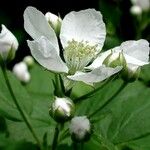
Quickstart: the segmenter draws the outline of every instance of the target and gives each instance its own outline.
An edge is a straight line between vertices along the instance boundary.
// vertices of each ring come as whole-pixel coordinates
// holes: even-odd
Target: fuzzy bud
[[[56,122],[63,123],[69,120],[74,116],[75,108],[74,104],[73,104],[72,100],[66,97],[61,98],[57,97],[55,97],[55,99],[53,103],[51,105],[49,112],[50,115]]]
[[[31,77],[30,78],[30,73],[28,71],[27,65],[23,62],[22,62],[15,64],[15,66],[13,68],[13,72],[14,74],[21,82],[25,83],[29,82]]]
[[[72,118],[69,128],[71,135],[72,140],[76,142],[80,142],[87,141],[90,139],[91,131],[91,124],[89,120],[86,116],[78,116],[73,118]]]

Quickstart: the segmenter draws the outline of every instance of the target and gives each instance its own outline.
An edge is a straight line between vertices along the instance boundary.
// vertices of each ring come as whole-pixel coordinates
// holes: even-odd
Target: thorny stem
[[[120,88],[116,91],[114,95],[113,95],[100,107],[88,116],[90,117],[88,118],[91,118],[92,117],[100,111],[107,105],[117,96],[118,96],[118,95],[127,85],[129,83],[124,81]]]
[[[12,98],[17,108],[20,113],[20,114],[22,117],[25,123],[33,136],[41,150],[42,150],[42,147],[40,141],[37,136],[34,130],[31,125],[31,124],[27,115],[22,109],[17,100],[13,91],[9,80],[8,77],[6,69],[6,65],[4,65],[2,66],[2,70],[6,83],[6,84],[8,88]]]

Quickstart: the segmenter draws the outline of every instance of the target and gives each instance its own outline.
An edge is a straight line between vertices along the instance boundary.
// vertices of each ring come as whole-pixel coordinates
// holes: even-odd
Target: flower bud
[[[90,139],[91,131],[91,124],[89,120],[86,116],[78,116],[73,118],[72,118],[69,128],[71,135],[72,140],[76,142],[80,142],[87,141]]]
[[[122,70],[122,71],[121,75],[124,80],[128,82],[132,82],[136,80],[139,76],[141,69],[141,67],[136,65],[130,64],[128,64],[126,68]]]
[[[0,62],[6,61],[10,61],[15,57],[15,53],[18,48],[18,42],[15,36],[3,25],[2,26],[2,30],[0,34]]]
[[[112,67],[121,66],[126,67],[126,62],[125,58],[123,54],[123,52],[111,52],[111,54],[107,56],[103,62],[103,64],[107,66],[108,67]]]
[[[142,10],[141,7],[137,6],[138,5],[133,5],[130,9],[131,14],[134,15],[141,15],[142,14]]]
[[[49,12],[48,11],[45,15],[46,19],[50,25],[54,30],[57,35],[59,36],[61,26],[62,20],[60,17],[53,14]]]
[[[51,105],[49,112],[50,115],[56,122],[63,123],[69,120],[73,117],[75,111],[75,107],[71,99],[70,99],[66,97],[62,98],[56,97],[54,101]]]
[[[27,65],[23,62],[21,62],[17,64],[13,67],[13,72],[16,77],[21,81],[24,83],[26,83],[30,81],[30,73],[28,72]]]
[[[34,60],[32,56],[26,56],[26,58],[25,56],[23,60],[29,68],[33,67],[34,63]]]

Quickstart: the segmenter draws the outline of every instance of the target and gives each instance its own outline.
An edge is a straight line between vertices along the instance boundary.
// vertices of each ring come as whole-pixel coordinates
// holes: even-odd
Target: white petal
[[[68,70],[68,69],[64,62],[62,61],[60,57],[57,53],[54,46],[53,46],[47,38],[42,36],[40,39],[33,41],[28,41],[28,45],[30,48],[31,52],[33,56],[38,62],[40,64],[44,67],[48,69],[49,70],[56,72],[66,72],[67,74]]]
[[[137,59],[128,55],[124,54],[127,64],[131,64],[139,66],[143,66],[144,65],[149,64],[149,62],[145,62]]]
[[[102,66],[103,62],[108,55],[111,54],[111,50],[108,50],[108,51],[101,53],[100,54],[93,62],[92,64],[85,68],[89,69],[93,69],[92,70],[101,66]]]
[[[129,63],[137,65],[142,66],[149,63],[149,50],[150,52],[149,44],[146,40],[140,39],[142,40],[134,41],[127,41],[122,43],[121,46],[118,46],[112,49],[106,51],[102,53],[95,59],[91,65],[86,68],[91,69],[93,69],[98,67],[101,66],[104,60],[111,52],[111,51],[115,53],[117,53],[123,51],[123,53],[125,57],[127,63]]]
[[[101,66],[95,69],[90,72],[86,73],[81,72],[77,72],[76,74],[71,76],[67,76],[69,79],[77,81],[81,81],[91,85],[93,83],[99,82],[105,80],[107,78],[108,78],[113,75],[120,71],[123,68],[119,66],[118,66],[115,68],[113,68],[107,67],[103,65],[104,66]]]
[[[123,42],[120,47],[121,50],[123,50],[123,54],[124,53],[128,55],[137,59],[146,63],[149,61],[149,53],[150,49],[148,41],[142,39],[137,41],[131,41],[133,40],[129,41]]]
[[[82,10],[78,12],[73,11],[66,15],[62,22],[62,24],[60,36],[61,41],[64,48],[67,46],[69,40],[70,41],[73,39],[80,42],[82,41],[85,42],[85,41],[89,42],[90,45],[93,45],[98,44],[98,47],[100,51],[103,46],[106,34],[106,30],[105,25],[102,19],[102,16],[100,12],[93,9],[89,9],[85,10]]]
[[[55,49],[58,53],[59,55],[59,50],[58,43],[56,35],[54,31],[50,26],[47,21],[44,15],[44,14],[35,8],[33,7],[28,7],[25,9],[24,16],[24,27],[26,31],[32,38],[36,40],[37,38],[38,40],[41,36],[45,36],[48,40],[50,40],[53,45],[55,48]]]

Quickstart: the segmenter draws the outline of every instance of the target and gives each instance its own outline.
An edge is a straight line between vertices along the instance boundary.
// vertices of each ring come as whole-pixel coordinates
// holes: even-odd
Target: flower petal
[[[130,40],[132,41],[129,41],[123,42],[120,47],[123,52],[124,53],[128,55],[137,59],[146,63],[148,63],[149,59],[149,53],[150,49],[148,41],[147,41],[143,39],[136,41]]]
[[[57,39],[56,35],[54,31],[50,26],[47,21],[44,15],[44,14],[35,8],[33,7],[27,7],[24,13],[24,27],[26,31],[34,40],[38,39],[42,36],[44,36],[49,40],[50,40],[58,54],[59,54],[59,48]]]
[[[142,40],[134,41],[127,41],[122,43],[121,45],[114,48],[110,50],[108,50],[102,53],[95,59],[91,65],[86,68],[91,69],[93,69],[98,67],[101,66],[104,60],[111,52],[111,51],[115,53],[117,53],[123,51],[123,53],[125,57],[127,63],[134,64],[140,66],[142,66],[149,63],[149,52],[150,50],[148,41],[141,39]]]
[[[120,71],[123,68],[120,66],[115,67],[117,68],[113,68],[107,67],[103,65],[104,66],[101,66],[95,69],[90,72],[86,73],[81,72],[77,72],[76,74],[71,76],[67,76],[69,79],[77,81],[81,81],[91,85],[93,83],[99,82],[105,80],[107,78],[108,78],[113,75]]]
[[[67,73],[68,71],[68,69],[64,62],[62,61],[60,57],[57,53],[55,49],[55,48],[46,37],[42,36],[41,38],[34,41],[28,41],[28,45],[30,48],[31,52],[33,56],[38,62],[40,64],[47,69],[51,71],[58,72],[63,72]]]
[[[108,55],[111,54],[111,50],[108,50],[108,51],[101,53],[100,54],[93,62],[93,63],[85,68],[89,69],[93,69],[92,70],[101,66],[102,66],[103,62]]]
[[[78,12],[73,11],[66,15],[62,22],[60,37],[63,47],[64,48],[67,46],[68,42],[68,41],[72,41],[74,39],[75,41],[84,42],[88,41],[90,45],[94,45],[98,44],[98,48],[100,51],[103,46],[105,39],[106,34],[106,30],[105,25],[102,19],[102,16],[100,12],[93,9],[85,9],[87,10],[82,10]]]

